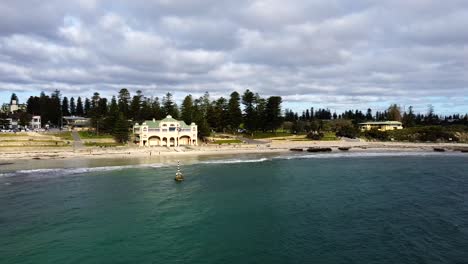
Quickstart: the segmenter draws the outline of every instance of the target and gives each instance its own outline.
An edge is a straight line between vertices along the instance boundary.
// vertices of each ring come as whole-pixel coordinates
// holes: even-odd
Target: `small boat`
[[[175,178],[174,180],[178,182],[184,181],[184,177],[180,170],[180,162],[178,161],[177,169],[176,173]]]
[[[345,151],[351,150],[349,149],[352,147],[338,147],[338,150]]]
[[[434,148],[433,150],[436,152],[445,152],[445,149],[443,148]]]
[[[330,152],[333,150],[330,148],[324,148],[316,147],[318,148],[310,147],[312,148],[308,148],[307,151],[310,152]]]

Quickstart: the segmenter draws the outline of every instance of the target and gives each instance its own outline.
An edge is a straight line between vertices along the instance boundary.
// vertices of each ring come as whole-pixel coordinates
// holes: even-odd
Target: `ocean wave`
[[[312,159],[335,158],[362,158],[385,157],[389,157],[412,156],[418,157],[425,156],[467,156],[460,153],[448,153],[426,152],[416,152],[405,151],[401,152],[350,152],[328,153],[319,153],[297,154],[292,154],[275,157],[272,159],[280,159],[284,160],[297,159]]]
[[[219,160],[203,161],[198,164],[226,164],[245,163],[254,163],[267,161],[272,159],[264,158],[261,158],[257,159],[227,159]]]
[[[38,169],[20,170],[13,172],[0,173],[0,177],[26,176],[63,176],[81,174],[95,172],[102,172],[120,170],[136,168],[155,168],[164,167],[165,165],[157,163],[159,164],[145,164],[133,165],[111,166],[93,167],[71,168],[62,168],[42,169]]]

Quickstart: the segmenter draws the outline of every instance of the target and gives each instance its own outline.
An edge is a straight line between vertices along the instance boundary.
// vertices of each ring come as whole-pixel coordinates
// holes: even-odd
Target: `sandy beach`
[[[452,143],[419,143],[397,142],[359,142],[337,141],[294,141],[286,140],[274,141],[265,141],[261,144],[242,144],[222,145],[204,144],[199,146],[170,148],[164,147],[121,147],[99,148],[99,147],[76,150],[70,147],[47,147],[4,148],[0,150],[0,161],[6,163],[18,160],[44,160],[79,159],[109,159],[114,158],[118,159],[133,158],[156,157],[179,157],[194,156],[217,155],[232,155],[273,153],[290,152],[290,148],[303,148],[304,150],[310,147],[328,147],[335,151],[339,151],[338,147],[350,147],[350,152],[363,151],[432,151],[435,148],[442,148],[448,151],[459,151],[462,149],[468,149],[468,144]]]

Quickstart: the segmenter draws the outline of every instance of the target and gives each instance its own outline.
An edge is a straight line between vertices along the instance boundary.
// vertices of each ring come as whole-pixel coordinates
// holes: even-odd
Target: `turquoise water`
[[[0,263],[464,263],[468,262],[468,155],[418,155],[400,154],[386,155],[377,153],[357,155],[300,155],[269,158],[249,157],[201,162],[197,164],[184,166],[186,181],[179,185],[173,181],[174,168],[155,165],[17,171],[0,174]]]

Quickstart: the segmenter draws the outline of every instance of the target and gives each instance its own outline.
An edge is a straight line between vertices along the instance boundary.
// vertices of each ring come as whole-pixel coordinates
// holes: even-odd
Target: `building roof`
[[[63,119],[68,120],[90,120],[90,118],[83,117],[77,116],[64,116]]]
[[[359,125],[402,125],[402,123],[398,121],[375,121],[373,122],[369,122],[359,123]]]
[[[168,115],[167,117],[161,120],[148,120],[144,121],[141,125],[137,123],[134,127],[138,127],[144,125],[148,126],[148,128],[159,128],[161,122],[173,122],[178,123],[181,128],[190,128],[190,125],[187,125],[184,121],[180,121],[173,118],[171,117],[173,116]]]
[[[144,124],[148,126],[148,128],[159,128],[160,124],[160,121],[156,121],[149,120],[145,121],[142,125]]]

